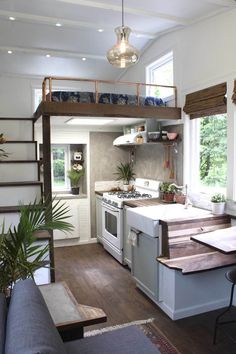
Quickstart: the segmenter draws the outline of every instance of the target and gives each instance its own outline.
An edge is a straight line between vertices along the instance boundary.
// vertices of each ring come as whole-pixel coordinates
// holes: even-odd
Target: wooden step
[[[40,173],[39,166],[39,161],[29,160],[30,161],[21,160],[15,161],[1,161],[0,166],[0,183],[11,182],[21,182],[26,181],[24,182],[35,181],[39,181],[40,177],[39,178]]]
[[[1,131],[8,140],[33,140],[34,138],[34,127],[33,120],[30,118],[0,118]]]
[[[10,186],[8,187],[17,186],[32,186],[36,185],[37,187],[37,185],[41,186],[43,183],[39,181],[24,181],[20,182],[16,181],[18,182],[0,182],[0,187]]]

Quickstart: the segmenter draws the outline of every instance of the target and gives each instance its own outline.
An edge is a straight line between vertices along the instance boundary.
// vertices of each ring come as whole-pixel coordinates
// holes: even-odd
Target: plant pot
[[[129,184],[123,184],[123,190],[125,191],[129,191]]]
[[[181,204],[185,204],[186,196],[185,195],[181,195],[175,194],[174,199],[176,202],[177,203]]]
[[[173,202],[174,200],[174,193],[165,193],[163,194],[164,198],[164,201],[169,202]]]
[[[80,187],[72,187],[71,189],[71,193],[74,195],[79,195]]]
[[[212,213],[218,215],[224,214],[225,206],[225,202],[217,202],[219,203],[212,202]]]

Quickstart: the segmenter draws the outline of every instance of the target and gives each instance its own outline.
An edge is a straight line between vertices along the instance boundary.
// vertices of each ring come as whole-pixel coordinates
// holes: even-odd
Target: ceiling
[[[103,79],[117,79],[121,74],[123,69],[116,69],[109,64],[106,59],[106,52],[116,41],[114,28],[121,25],[121,0],[0,0],[0,73],[41,76],[51,75],[70,76]],[[145,0],[125,0],[125,24],[132,28],[133,32],[130,39],[131,43],[143,53],[149,45],[164,33],[188,26],[197,21],[234,8],[236,4],[235,0]],[[8,19],[13,16],[15,20]],[[12,54],[7,53],[12,50]],[[51,57],[46,57],[47,53]],[[98,32],[99,29],[104,31]]]

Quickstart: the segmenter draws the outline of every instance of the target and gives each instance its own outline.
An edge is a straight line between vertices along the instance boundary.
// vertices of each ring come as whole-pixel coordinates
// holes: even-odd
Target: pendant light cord
[[[122,27],[124,27],[124,0],[122,0]]]

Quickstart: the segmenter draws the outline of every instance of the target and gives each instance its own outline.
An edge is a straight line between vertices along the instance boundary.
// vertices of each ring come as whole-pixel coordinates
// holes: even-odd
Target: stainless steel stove
[[[121,191],[104,193],[102,200],[102,219],[103,241],[104,248],[110,253],[121,263],[123,263],[123,207],[124,201],[130,200],[134,200],[155,198],[159,197],[159,181],[137,178],[134,186],[134,190],[130,192]]]

